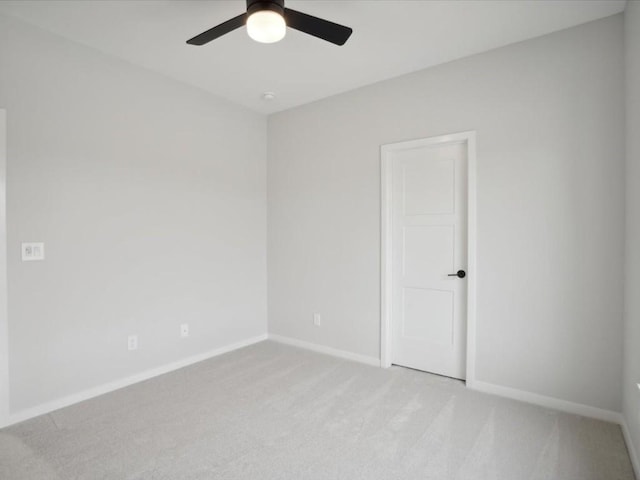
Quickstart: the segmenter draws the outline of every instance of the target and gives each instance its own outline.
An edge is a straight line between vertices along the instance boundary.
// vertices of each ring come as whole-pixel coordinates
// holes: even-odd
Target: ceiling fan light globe
[[[249,37],[258,42],[263,43],[274,43],[280,41],[285,37],[287,24],[281,14],[271,10],[261,10],[251,14],[247,20],[246,26]]]

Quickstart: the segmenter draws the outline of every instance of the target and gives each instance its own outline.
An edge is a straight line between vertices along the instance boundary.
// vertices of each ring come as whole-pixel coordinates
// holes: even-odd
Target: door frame
[[[9,381],[8,320],[7,297],[7,250],[6,195],[7,145],[6,120],[6,110],[0,108],[0,428],[9,424]]]
[[[466,131],[457,133],[383,145],[381,147],[381,296],[380,363],[382,368],[391,367],[392,349],[392,260],[393,256],[392,229],[392,164],[391,153],[412,148],[452,143],[464,143],[467,147],[467,270],[467,310],[466,383],[468,387],[472,387],[475,380],[476,335],[476,131]]]

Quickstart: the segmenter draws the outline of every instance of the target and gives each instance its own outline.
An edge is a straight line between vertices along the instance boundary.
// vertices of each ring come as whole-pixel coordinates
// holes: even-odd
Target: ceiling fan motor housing
[[[247,16],[251,16],[255,12],[268,10],[273,11],[284,17],[285,8],[284,5],[284,0],[247,0]]]

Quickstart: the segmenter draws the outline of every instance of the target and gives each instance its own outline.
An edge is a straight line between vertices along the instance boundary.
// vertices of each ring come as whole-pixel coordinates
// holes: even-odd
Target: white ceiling
[[[624,10],[625,0],[473,0],[469,1],[399,0],[286,0],[287,7],[353,27],[354,33],[345,46],[339,47],[290,29],[284,40],[276,44],[264,45],[251,41],[242,28],[199,48],[185,43],[188,38],[245,11],[245,0],[164,0],[22,1],[0,0],[0,13],[8,14],[70,39],[200,88],[262,113],[272,113],[365,85],[508,44],[531,38],[618,13]],[[260,96],[267,91],[274,91],[278,98],[268,103]]]

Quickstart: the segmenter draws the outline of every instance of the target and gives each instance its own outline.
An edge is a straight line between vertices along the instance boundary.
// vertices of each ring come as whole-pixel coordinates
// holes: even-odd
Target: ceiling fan
[[[188,44],[201,46],[215,39],[232,31],[246,25],[248,35],[253,39],[262,43],[274,43],[284,38],[287,26],[337,45],[344,45],[352,33],[351,28],[284,7],[284,0],[246,0],[247,11],[188,40]]]

